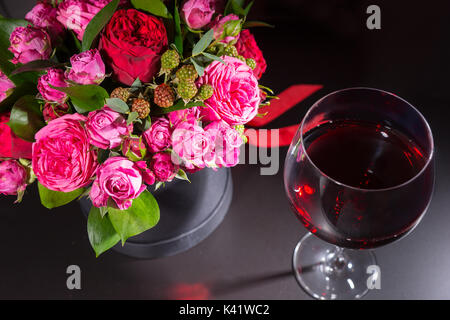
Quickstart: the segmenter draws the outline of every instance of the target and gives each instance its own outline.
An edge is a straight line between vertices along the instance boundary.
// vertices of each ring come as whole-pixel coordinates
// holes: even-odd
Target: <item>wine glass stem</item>
[[[327,254],[322,264],[322,269],[324,273],[328,276],[337,276],[343,270],[344,270],[347,263],[347,259],[345,255],[344,248],[335,245],[335,249]]]

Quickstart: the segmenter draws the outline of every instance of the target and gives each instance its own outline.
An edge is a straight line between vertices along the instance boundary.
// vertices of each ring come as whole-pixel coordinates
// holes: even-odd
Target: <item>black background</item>
[[[436,185],[433,201],[426,216],[412,234],[403,240],[376,250],[378,261],[381,267],[381,289],[370,292],[365,299],[450,299],[450,262],[449,167],[450,159],[448,118],[450,105],[449,70],[450,3],[446,1],[413,2],[409,1],[378,1],[374,2],[342,0],[328,1],[279,0],[275,1],[256,0],[249,20],[262,20],[277,25],[275,29],[253,29],[269,66],[261,82],[279,92],[295,83],[323,84],[324,88],[271,124],[274,128],[299,122],[310,105],[320,97],[337,89],[355,86],[375,87],[396,93],[417,107],[429,121],[433,130],[436,146]],[[277,176],[260,176],[258,165],[240,165],[233,170],[235,188],[233,204],[225,220],[216,232],[198,246],[185,253],[173,257],[149,261],[132,259],[110,252],[96,259],[88,243],[85,220],[76,203],[50,211],[41,207],[35,186],[29,188],[23,204],[13,205],[13,197],[0,197],[0,298],[127,298],[150,299],[185,298],[235,299],[308,299],[307,295],[299,288],[291,271],[291,257],[295,244],[306,231],[289,210],[282,184],[282,167]],[[34,5],[34,0],[0,1],[0,14],[22,18]],[[79,265],[82,271],[82,290],[72,292],[66,288],[66,267],[72,264]],[[366,7],[371,4],[379,4],[382,15],[382,30],[366,29]],[[282,148],[280,152],[283,160],[287,148]]]

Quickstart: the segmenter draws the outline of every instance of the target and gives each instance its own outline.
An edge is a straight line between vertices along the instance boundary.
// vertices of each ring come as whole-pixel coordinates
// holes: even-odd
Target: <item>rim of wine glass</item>
[[[329,93],[314,103],[309,109],[303,118],[300,128],[301,144],[304,153],[311,164],[325,177],[331,181],[341,186],[359,191],[370,192],[378,192],[387,191],[400,188],[412,182],[426,170],[432,161],[434,154],[434,140],[432,132],[428,122],[419,110],[406,100],[397,95],[385,90],[367,87],[353,87],[342,89]],[[407,104],[412,110],[416,112],[419,117],[425,124],[431,145],[431,149],[427,160],[425,164],[419,172],[411,178],[400,184],[388,188],[370,189],[360,188],[345,184],[331,177],[323,172],[312,160],[309,156],[304,144],[303,133],[303,128],[305,121],[313,110],[318,107],[321,102],[327,98],[345,91],[352,91],[355,90],[369,90],[387,94]]]

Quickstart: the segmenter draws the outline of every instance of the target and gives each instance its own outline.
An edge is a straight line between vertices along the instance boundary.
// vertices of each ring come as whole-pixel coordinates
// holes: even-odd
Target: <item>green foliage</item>
[[[161,0],[131,0],[131,2],[134,7],[134,8],[146,11],[154,15],[170,19],[172,18],[172,16],[165,5]]]
[[[110,220],[104,215],[102,215],[101,209],[92,206],[89,215],[87,223],[87,228],[88,236],[90,243],[96,254],[96,257],[98,257],[103,253],[111,248],[115,245],[120,241],[120,237],[115,230]]]
[[[40,106],[38,102],[35,97],[30,95],[26,95],[18,99],[15,103],[11,111],[10,119],[8,124],[14,133],[19,137],[25,140],[32,142],[34,141],[34,137],[36,133],[40,129],[45,126],[45,124],[42,118],[40,110]]]
[[[84,113],[100,109],[105,105],[105,99],[109,98],[109,94],[103,87],[96,85],[74,85],[76,86],[64,87],[52,87],[58,90],[66,93],[70,98],[74,107],[78,113]]]
[[[158,203],[151,193],[146,189],[138,198],[134,199],[131,207],[125,211],[110,207],[108,209],[108,216],[114,228],[119,235],[122,241],[122,246],[127,239],[148,230],[153,227],[159,222],[160,214]]]
[[[67,193],[50,190],[45,187],[38,182],[38,188],[41,201],[42,205],[47,208],[51,209],[65,205],[71,202],[79,197],[84,191],[84,187]]]
[[[82,46],[81,47],[81,51],[86,51],[90,49],[94,41],[97,36],[103,29],[107,24],[113,15],[117,8],[119,4],[120,0],[113,0],[108,4],[94,16],[87,26],[83,36]]]

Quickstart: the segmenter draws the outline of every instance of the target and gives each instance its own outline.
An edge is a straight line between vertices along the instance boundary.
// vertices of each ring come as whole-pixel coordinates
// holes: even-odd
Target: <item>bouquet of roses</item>
[[[260,22],[248,22],[246,17],[252,5],[240,0],[189,0],[185,2],[153,0],[49,0],[40,2],[21,20],[0,18],[0,111],[4,112],[1,119],[0,194],[17,195],[20,201],[28,185],[36,179],[42,204],[49,209],[64,205],[81,197],[89,197],[93,205],[88,218],[88,238],[98,256],[121,240],[123,244],[128,238],[154,227],[160,218],[158,205],[149,188],[156,189],[176,178],[189,181],[188,174],[206,168],[232,167],[238,163],[240,146],[245,142],[244,125],[258,115],[258,109],[270,99],[270,90],[257,84],[266,67],[266,63],[248,27],[266,25]]]

